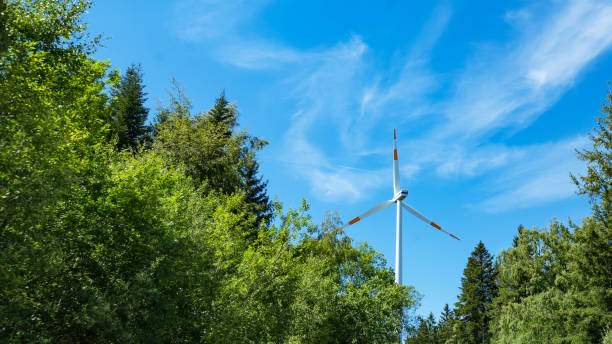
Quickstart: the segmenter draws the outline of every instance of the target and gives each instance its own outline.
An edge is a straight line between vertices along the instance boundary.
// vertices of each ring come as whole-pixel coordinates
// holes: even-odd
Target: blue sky
[[[463,240],[457,242],[404,213],[404,283],[413,285],[424,295],[417,314],[439,313],[445,303],[454,304],[468,255],[481,239],[493,255],[510,246],[518,225],[542,228],[553,219],[578,222],[590,212],[585,197],[577,196],[568,174],[584,172],[584,164],[575,158],[574,149],[589,147],[588,133],[595,124],[612,75],[612,4],[608,1],[499,1],[481,2],[451,1],[410,3],[405,1],[239,1],[221,0],[131,1],[99,0],[87,17],[91,32],[111,37],[96,57],[110,60],[113,68],[124,69],[131,63],[141,63],[152,115],[157,104],[165,102],[172,77],[178,78],[197,111],[208,110],[223,88],[241,112],[240,125],[271,143],[260,155],[263,175],[269,180],[269,195],[295,208],[303,197],[310,201],[312,218],[318,224],[326,210],[338,210],[345,222],[392,195],[392,132],[397,127],[401,185],[410,191],[406,202]],[[346,229],[356,242],[366,242],[385,255],[390,266],[394,263],[395,209],[390,207]]]

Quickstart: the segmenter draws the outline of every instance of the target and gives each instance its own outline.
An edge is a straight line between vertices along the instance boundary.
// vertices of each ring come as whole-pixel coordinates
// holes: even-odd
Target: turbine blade
[[[400,189],[399,170],[398,163],[398,159],[396,141],[396,132],[394,128],[394,149],[393,170],[393,178],[394,196]]]
[[[417,211],[411,207],[404,203],[400,203],[405,209],[418,218],[429,224],[435,228],[447,234],[457,240],[461,240],[459,238],[443,229],[438,225],[421,214]]]
[[[369,216],[385,208],[394,203],[393,201],[389,200],[381,203],[380,203],[369,210],[351,220],[344,226],[341,228],[345,228]]]

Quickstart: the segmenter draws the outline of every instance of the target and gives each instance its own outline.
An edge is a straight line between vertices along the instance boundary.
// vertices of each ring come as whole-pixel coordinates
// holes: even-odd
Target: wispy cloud
[[[236,33],[240,29],[240,25],[247,21],[252,17],[270,1],[268,0],[235,0],[231,1],[225,0],[178,0],[174,7],[174,14],[175,20],[174,24],[177,35],[182,39],[190,41],[202,42],[208,39],[223,38]]]
[[[237,67],[248,69],[259,69],[282,68],[289,64],[298,64],[305,63],[322,58],[321,53],[317,52],[300,51],[267,41],[247,41],[243,42],[235,42],[220,47],[215,57],[224,62],[231,64]]]
[[[358,200],[362,198],[364,193],[379,187],[384,180],[384,171],[348,168],[337,163],[332,163],[326,155],[330,153],[342,154],[341,138],[337,140],[338,150],[326,146],[326,154],[309,139],[314,127],[321,123],[342,125],[351,109],[355,104],[349,100],[355,85],[359,83],[358,76],[363,66],[362,56],[368,49],[361,39],[355,35],[349,42],[340,44],[319,55],[315,61],[311,61],[301,72],[289,79],[294,86],[292,93],[298,99],[299,111],[292,117],[293,121],[285,135],[285,146],[288,151],[287,156],[293,157],[291,164],[299,175],[308,180],[315,195],[320,198],[335,201],[339,199]]]
[[[436,128],[436,132],[441,136],[460,136],[465,139],[475,137],[479,139],[495,133],[498,129],[512,127],[522,127],[528,124],[556,102],[565,91],[570,87],[587,64],[611,46],[612,40],[612,4],[586,1],[575,1],[564,3],[558,3],[558,9],[547,17],[530,15],[528,9],[515,11],[511,17],[520,16],[524,22],[531,21],[530,30],[525,31],[514,43],[505,45],[497,50],[489,48],[479,54],[458,81],[455,94],[447,104],[445,112],[448,122],[441,128]]]
[[[546,144],[523,147],[523,158],[513,162],[497,180],[493,181],[489,188],[497,190],[496,194],[478,204],[478,208],[494,213],[505,211],[510,209],[523,208],[566,198],[575,194],[575,187],[568,176],[570,172],[580,175],[584,170],[584,164],[576,158],[574,149],[586,147],[589,141],[587,136],[579,136],[574,138]]]
[[[178,32],[182,38],[190,40],[207,39],[215,41],[214,57],[225,63],[246,69],[283,69],[283,87],[297,105],[284,138],[282,155],[290,158],[286,162],[291,169],[310,184],[314,195],[332,201],[344,197],[357,200],[369,192],[387,185],[391,169],[375,170],[349,168],[345,165],[359,166],[363,159],[389,152],[375,145],[376,129],[390,129],[384,124],[391,119],[402,128],[419,128],[410,130],[412,140],[401,141],[402,159],[411,163],[402,165],[402,171],[412,175],[424,170],[433,170],[441,178],[483,178],[480,182],[490,190],[484,200],[475,200],[475,205],[487,211],[502,211],[549,202],[570,196],[574,189],[569,183],[568,172],[580,170],[572,149],[585,144],[583,137],[562,140],[543,145],[513,146],[490,142],[490,138],[502,130],[518,131],[526,127],[547,110],[574,84],[586,66],[612,46],[612,6],[609,2],[581,1],[530,4],[523,8],[509,10],[504,19],[517,29],[510,42],[488,42],[472,55],[461,72],[435,72],[428,62],[437,42],[447,29],[452,15],[451,7],[446,2],[436,8],[399,66],[382,71],[369,64],[367,44],[358,35],[326,48],[304,50],[284,45],[248,32],[241,31],[241,27],[265,5],[267,1],[246,1],[182,0],[180,4],[198,8],[181,19]],[[320,131],[328,133],[334,131],[332,147],[318,147]],[[443,98],[437,93],[443,85],[453,85]]]

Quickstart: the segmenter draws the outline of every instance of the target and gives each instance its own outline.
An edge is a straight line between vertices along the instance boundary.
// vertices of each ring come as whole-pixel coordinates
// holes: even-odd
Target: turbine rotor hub
[[[399,190],[394,196],[392,200],[394,202],[399,200],[400,201],[407,197],[408,193],[408,190]]]

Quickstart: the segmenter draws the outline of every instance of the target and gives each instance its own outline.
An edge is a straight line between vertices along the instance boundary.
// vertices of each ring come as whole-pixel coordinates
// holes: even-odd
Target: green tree
[[[405,341],[406,344],[436,344],[440,343],[438,332],[438,327],[435,318],[431,312],[427,318],[419,316],[417,318],[417,323],[415,327],[411,330],[407,337]]]
[[[207,112],[206,117],[207,121],[215,126],[225,132],[225,137],[229,139],[232,135],[238,138],[243,142],[238,171],[241,181],[240,189],[245,193],[245,199],[252,213],[256,214],[258,222],[263,220],[267,222],[270,218],[270,202],[267,193],[267,181],[264,181],[259,172],[260,165],[256,158],[256,154],[268,144],[268,142],[259,138],[250,136],[245,132],[236,132],[235,129],[238,124],[238,112],[236,106],[227,101],[224,89],[221,94],[216,100],[215,104],[212,109]]]
[[[454,322],[456,321],[454,313],[446,303],[442,312],[437,326],[438,328],[438,334],[439,342],[442,344],[446,343],[446,341],[451,339],[453,330]]]
[[[103,90],[114,81],[106,73],[107,65],[91,58],[97,41],[88,39],[80,17],[91,5],[85,1],[40,0],[7,2],[8,43],[6,54],[0,55],[0,261],[0,339],[12,343],[138,343],[199,342],[288,343],[305,342],[330,343],[386,343],[397,341],[397,333],[405,324],[406,312],[417,303],[414,288],[397,285],[382,255],[365,244],[356,246],[338,228],[338,216],[317,228],[307,215],[308,205],[284,212],[277,202],[268,225],[257,221],[240,189],[239,168],[245,142],[240,134],[228,136],[201,116],[189,116],[190,105],[180,94],[156,125],[156,148],[139,154],[115,150],[107,144],[109,101]]]
[[[511,248],[503,251],[498,258],[499,274],[499,296],[495,301],[492,332],[497,343],[534,343],[547,342],[570,343],[599,343],[612,326],[612,320],[609,315],[612,311],[612,283],[609,277],[612,264],[610,213],[611,158],[612,118],[611,107],[612,95],[608,93],[607,102],[603,107],[604,116],[598,119],[598,125],[591,137],[594,148],[577,152],[579,158],[587,163],[587,175],[577,177],[571,176],[578,188],[578,193],[588,195],[593,209],[593,216],[585,218],[581,225],[570,224],[572,231],[555,221],[545,230],[520,228]]]
[[[0,53],[2,53],[7,49],[8,45],[7,18],[8,14],[7,9],[7,2],[1,0],[0,5]]]
[[[241,180],[238,172],[243,142],[241,137],[225,137],[225,129],[207,121],[204,114],[192,115],[190,102],[183,96],[182,89],[178,95],[172,96],[170,106],[161,110],[156,121],[156,127],[152,147],[157,153],[165,155],[175,164],[182,164],[185,168],[186,173],[192,180],[195,187],[200,189],[204,195],[216,190],[226,194],[232,194],[238,191]]]
[[[497,343],[539,343],[543,342],[576,343],[599,343],[611,321],[606,314],[610,313],[610,294],[609,267],[612,262],[609,247],[612,238],[600,223],[593,218],[586,218],[581,226],[574,226],[574,233],[555,220],[546,230],[520,228],[513,247],[503,251],[498,258],[499,284],[499,297],[494,300],[494,318],[491,326],[493,337]]]
[[[231,136],[234,132],[234,128],[238,125],[237,119],[238,113],[236,106],[228,101],[225,96],[225,90],[223,90],[218,98],[216,99],[215,104],[212,109],[209,110],[207,114],[208,120],[212,123],[225,129],[225,136],[227,137]]]
[[[493,258],[487,250],[481,240],[469,258],[462,277],[461,294],[458,296],[459,300],[456,304],[456,313],[459,319],[465,326],[467,336],[463,341],[467,343],[489,343],[489,325],[490,317],[489,312],[492,300],[497,295],[496,274],[496,270],[493,262]]]
[[[83,282],[89,278],[71,269],[77,261],[64,244],[81,245],[83,237],[74,234],[75,229],[69,226],[57,226],[59,213],[71,197],[84,185],[96,185],[97,177],[104,169],[101,162],[105,157],[101,143],[105,134],[104,122],[107,98],[104,93],[107,64],[92,59],[91,54],[97,45],[97,39],[87,39],[80,17],[91,5],[86,1],[40,1],[4,1],[3,18],[8,45],[0,56],[0,261],[3,267],[0,276],[1,300],[0,337],[10,342],[47,342],[53,339],[59,342],[69,342],[72,334],[81,331],[82,336],[87,334],[91,323],[103,324],[107,319],[94,292]]]
[[[115,84],[111,91],[112,98],[110,124],[111,130],[109,134],[113,140],[116,140],[116,145],[117,149],[128,149],[136,150],[138,145],[148,138],[150,127],[145,124],[149,111],[144,104],[146,100],[142,76],[141,65],[131,64],[127,69],[119,82]]]
[[[205,193],[215,189],[227,194],[243,192],[250,212],[256,216],[258,222],[270,220],[271,208],[266,188],[267,184],[259,174],[259,163],[256,159],[257,152],[267,145],[267,141],[251,136],[244,131],[234,132],[238,113],[235,107],[226,100],[224,93],[218,98],[214,107],[207,113],[192,115],[190,102],[180,87],[175,86],[175,91],[171,95],[170,106],[161,109],[156,121],[153,147],[157,151],[167,155],[175,162],[185,164],[187,172],[197,186]],[[249,236],[254,240],[257,235],[253,231]]]
[[[594,214],[598,219],[608,227],[612,227],[612,116],[612,92],[608,91],[607,97],[602,109],[603,116],[599,117],[597,126],[592,134],[590,134],[590,138],[593,143],[592,149],[587,149],[576,152],[579,159],[587,163],[587,172],[585,176],[570,176],[578,188],[578,193],[587,195],[592,206]]]

